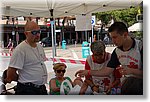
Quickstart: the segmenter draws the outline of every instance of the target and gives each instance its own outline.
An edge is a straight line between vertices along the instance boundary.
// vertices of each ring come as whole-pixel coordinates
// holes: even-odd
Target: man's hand
[[[80,70],[76,72],[75,75],[76,77],[80,76],[78,77],[83,77],[87,75],[88,75],[88,70]]]
[[[92,88],[92,91],[95,92],[99,93],[99,86],[94,85]]]
[[[132,74],[131,68],[120,66],[122,67],[118,67],[115,69],[119,70],[119,71],[121,75],[127,75]]]
[[[10,81],[18,81],[18,74],[16,73],[17,69],[12,67],[9,67],[7,70],[7,76],[4,80],[4,82],[5,84],[10,83],[12,82]]]
[[[98,93],[99,93],[99,86],[98,85],[94,85],[94,84],[92,80],[86,79],[85,81],[91,88],[94,93],[94,91]]]

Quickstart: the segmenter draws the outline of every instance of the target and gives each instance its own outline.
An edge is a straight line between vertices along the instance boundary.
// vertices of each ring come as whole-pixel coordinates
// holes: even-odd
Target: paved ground
[[[78,59],[84,59],[86,58],[82,58],[82,45],[80,44],[75,45],[77,46],[73,45],[67,45],[66,49],[62,49],[61,47],[56,47],[56,56],[54,57],[59,58],[63,58]],[[52,57],[52,47],[44,47],[45,52],[47,56],[48,57]],[[107,51],[111,53],[112,51],[115,47],[111,46],[107,46],[106,48],[106,52]],[[4,49],[0,48],[0,53],[5,52],[5,53],[9,53],[9,49]]]

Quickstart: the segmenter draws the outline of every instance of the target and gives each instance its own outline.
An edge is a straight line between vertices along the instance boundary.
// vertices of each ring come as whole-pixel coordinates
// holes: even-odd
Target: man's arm
[[[100,69],[102,70],[80,70],[75,73],[75,76],[79,76],[82,77],[88,75],[95,76],[104,77],[110,75],[113,71],[115,69],[108,67],[104,68]]]
[[[80,90],[79,94],[81,95],[85,94],[86,90],[87,90],[88,86],[84,81],[83,83]]]
[[[143,76],[143,71],[138,69],[128,68],[123,68],[119,70],[122,75],[126,75],[133,74],[134,75],[138,78],[142,78]]]
[[[133,72],[130,72],[134,75],[135,75],[140,78],[143,78],[143,71],[138,69],[132,69],[131,71]]]
[[[17,81],[18,79],[18,74],[16,73],[17,69],[12,67],[8,67],[7,72],[7,77],[8,78],[4,79],[5,83],[11,83],[11,81]]]
[[[113,68],[107,67],[103,68],[100,70],[95,71],[97,70],[91,70],[90,73],[91,76],[97,76],[102,77],[109,76],[111,73],[112,75],[112,73],[114,69],[115,68]]]
[[[116,48],[115,48],[111,55],[111,57],[107,65],[107,67],[114,68],[118,67],[118,65],[122,64],[120,63],[116,53]]]

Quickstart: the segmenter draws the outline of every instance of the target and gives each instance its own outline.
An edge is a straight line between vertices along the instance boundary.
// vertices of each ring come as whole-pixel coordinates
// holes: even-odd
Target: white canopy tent
[[[96,12],[101,12],[113,10],[119,9],[123,9],[128,8],[132,6],[137,6],[143,1],[141,0],[1,0],[1,8],[2,12],[1,15],[4,16],[13,16],[15,17],[20,16],[24,16],[29,17],[27,16],[36,17],[47,17],[54,18],[67,16],[78,15],[83,15],[90,14]],[[52,39],[53,55],[53,59],[54,57],[54,43],[53,39],[54,35],[53,33],[54,29],[54,22],[51,22]]]
[[[141,22],[137,22],[139,23],[136,23],[129,27],[128,29],[130,32],[137,31],[143,31],[142,27],[143,29],[142,25],[144,24]]]
[[[1,3],[2,15],[9,16],[27,16],[44,17],[50,17],[49,9],[53,9],[53,14],[55,18],[57,17],[61,17],[74,15],[87,14],[95,12],[100,12],[113,10],[117,9],[121,9],[128,8],[132,6],[136,6],[140,4],[143,1],[141,0],[2,0],[0,1]]]

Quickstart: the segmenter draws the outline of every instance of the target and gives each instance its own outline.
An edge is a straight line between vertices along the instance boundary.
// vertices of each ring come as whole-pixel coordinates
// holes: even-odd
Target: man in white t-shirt
[[[40,28],[36,23],[32,21],[28,21],[25,26],[25,31],[24,33],[26,37],[26,40],[20,43],[15,49],[10,60],[10,61],[7,74],[8,74],[6,80],[5,78],[5,83],[9,83],[14,80],[18,82],[17,84],[17,88],[15,94],[27,95],[29,94],[36,95],[45,95],[47,94],[47,90],[46,89],[45,84],[47,81],[47,70],[45,65],[44,62],[46,59],[44,51],[41,45],[38,43],[40,39],[40,32],[41,34]]]

